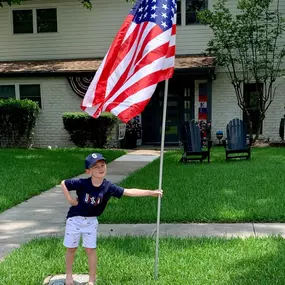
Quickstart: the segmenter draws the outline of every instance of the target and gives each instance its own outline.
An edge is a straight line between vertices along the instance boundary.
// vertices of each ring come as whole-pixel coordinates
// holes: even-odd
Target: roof
[[[21,61],[14,61],[0,62],[0,75],[33,74],[49,74],[80,73],[84,73],[95,72],[99,67],[103,59],[65,59],[63,60],[43,60]],[[215,59],[213,57],[199,56],[177,56],[175,59],[175,69],[181,69],[204,68],[214,68],[215,63]]]

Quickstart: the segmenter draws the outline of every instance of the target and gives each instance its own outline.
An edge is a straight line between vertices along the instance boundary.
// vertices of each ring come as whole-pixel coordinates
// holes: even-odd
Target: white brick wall
[[[34,142],[34,147],[45,147],[49,146],[54,147],[56,146],[61,147],[70,147],[75,146],[70,140],[69,134],[64,128],[63,123],[62,114],[66,112],[80,112],[81,98],[74,93],[65,77],[58,77],[34,78],[28,77],[30,78],[18,78],[0,79],[0,85],[11,84],[40,84],[41,88],[42,106],[35,129]],[[111,133],[107,143],[109,147],[118,147],[119,142],[116,143],[117,139],[118,130],[116,125]]]
[[[81,111],[80,107],[81,99],[72,90],[66,78],[62,77],[33,78],[29,77],[30,78],[18,78],[0,79],[0,85],[9,84],[19,84],[23,83],[28,84],[40,84],[41,88],[42,104],[43,108],[40,112],[38,120],[35,128],[34,145],[36,147],[43,147],[50,146],[54,147],[56,144],[58,147],[67,146],[74,146],[72,142],[69,139],[69,135],[63,126],[62,113],[72,111]]]
[[[42,91],[43,109],[41,112],[37,125],[35,129],[35,146],[53,146],[57,145],[58,147],[69,146],[74,146],[74,144],[70,141],[69,136],[63,125],[62,114],[65,112],[72,112],[81,111],[80,106],[81,101],[80,97],[75,94],[72,90],[66,78],[64,77],[59,77],[55,78],[47,78],[41,79],[42,83]]]
[[[218,72],[216,80],[213,81],[212,92],[212,138],[215,139],[216,137],[215,135],[218,130],[222,130],[225,134],[226,125],[231,119],[238,118],[242,119],[242,113],[241,109],[237,106],[237,101],[234,89],[227,76],[226,73],[222,73]],[[280,119],[284,116],[285,92],[284,93],[285,85],[285,79],[280,79],[276,82],[278,87],[275,98],[272,104],[268,110],[264,121],[262,137],[266,138],[270,138],[270,140],[279,140],[279,127]]]

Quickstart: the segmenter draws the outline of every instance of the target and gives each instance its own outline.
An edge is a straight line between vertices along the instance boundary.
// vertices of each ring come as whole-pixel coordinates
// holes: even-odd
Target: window
[[[251,84],[245,84],[244,87],[244,98],[245,102],[248,107],[251,118],[252,124],[252,130],[253,134],[257,134],[257,128],[259,120],[260,114],[259,110],[260,110],[258,91],[263,92],[263,84],[249,83]],[[249,126],[247,116],[245,112],[243,115],[243,119],[248,125],[248,129],[249,131]],[[261,129],[260,134],[262,134],[262,126]]]
[[[13,13],[13,33],[16,34],[29,33],[33,33],[33,11],[31,10],[14,10]]]
[[[50,33],[58,31],[57,22],[57,8],[50,8],[48,9],[40,9],[18,10],[13,10],[13,34],[34,33]]]
[[[177,22],[176,20],[177,24],[176,22],[177,25],[181,25],[181,17],[182,19],[181,15],[182,17],[181,12],[181,0],[177,0]]]
[[[15,86],[13,85],[3,85],[1,86],[0,84],[0,99],[4,99],[15,98],[16,96],[15,90]]]
[[[32,85],[20,85],[19,88],[20,99],[22,100],[25,99],[29,99],[35,102],[37,102],[40,108],[42,107],[41,104],[41,94],[40,85],[36,84]]]
[[[188,25],[195,24],[199,23],[197,16],[197,13],[208,8],[208,0],[178,0],[177,3],[177,25]]]
[[[36,10],[37,14],[37,32],[40,33],[57,32],[57,13],[56,9],[38,9]]]
[[[33,101],[38,103],[39,107],[42,108],[41,93],[41,86],[38,84],[19,84],[21,85],[15,84],[17,85],[0,85],[0,99],[6,99],[13,98],[22,100],[27,99],[29,99]]]
[[[201,11],[206,9],[206,4],[207,4],[205,0],[186,0],[186,25],[197,23],[198,23],[197,14],[197,12]]]

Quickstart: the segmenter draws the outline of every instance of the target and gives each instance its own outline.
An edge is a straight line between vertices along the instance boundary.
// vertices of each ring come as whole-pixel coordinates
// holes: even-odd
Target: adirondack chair
[[[199,160],[201,163],[204,159],[208,158],[208,164],[210,161],[210,149],[212,145],[212,141],[207,141],[208,146],[208,150],[203,150],[202,147],[203,141],[202,143],[201,133],[199,128],[195,123],[194,121],[188,121],[183,123],[181,130],[181,140],[183,144],[184,148],[184,152],[180,161],[181,162],[187,163],[189,161]]]
[[[246,124],[241,120],[237,118],[235,118],[229,122],[226,128],[226,133],[227,137],[226,140],[223,140],[223,144],[226,150],[226,160],[228,160],[232,158],[243,158],[250,159],[251,155],[251,152],[252,138],[249,139],[249,142],[247,142],[247,131]]]

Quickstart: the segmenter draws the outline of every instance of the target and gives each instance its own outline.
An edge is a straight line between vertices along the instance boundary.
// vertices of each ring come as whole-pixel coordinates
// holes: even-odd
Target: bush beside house
[[[73,112],[63,113],[63,121],[64,127],[68,132],[70,136],[70,140],[78,147],[91,147],[102,148],[106,146],[109,137],[117,121],[116,117],[109,113],[102,114],[99,118],[95,119],[87,114],[85,113]]]
[[[39,112],[39,107],[37,103],[27,99],[23,100],[11,99],[2,99],[0,102],[0,147],[30,147],[32,144],[33,132]]]

